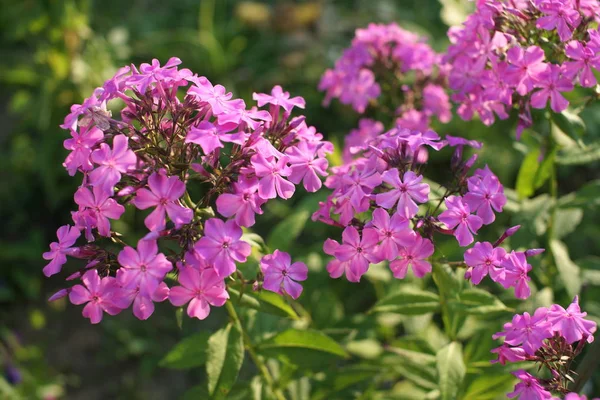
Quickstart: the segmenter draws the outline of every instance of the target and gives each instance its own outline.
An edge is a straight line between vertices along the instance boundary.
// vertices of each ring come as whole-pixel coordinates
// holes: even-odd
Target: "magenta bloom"
[[[561,41],[567,41],[572,35],[573,30],[581,23],[581,17],[579,12],[573,8],[570,1],[556,0],[548,0],[541,2],[540,9],[545,15],[537,20],[536,27],[547,30],[557,30]]]
[[[231,142],[241,144],[244,142],[244,132],[239,132],[235,134],[228,134],[223,128],[206,121],[202,121],[197,127],[195,126],[190,129],[185,138],[185,143],[194,143],[200,145],[203,151],[207,155],[211,153],[216,149],[225,147],[221,142]]]
[[[107,191],[98,185],[91,190],[85,187],[80,187],[74,195],[75,202],[89,214],[93,219],[100,235],[106,237],[110,237],[110,225],[109,218],[117,221],[125,211],[124,206],[117,203],[111,196],[113,190]]]
[[[515,86],[517,93],[523,96],[528,93],[534,88],[534,84],[538,79],[539,75],[546,69],[546,64],[543,62],[544,58],[544,52],[539,46],[531,46],[526,49],[518,46],[514,46],[509,49],[507,53],[507,58],[510,64],[507,70],[506,79],[510,85]]]
[[[450,196],[444,201],[448,209],[439,215],[438,219],[450,229],[454,229],[454,235],[457,239],[460,246],[466,246],[473,242],[473,234],[477,233],[478,229],[482,227],[483,221],[479,216],[471,215],[469,206],[466,204],[460,196]]]
[[[371,228],[365,228],[362,232],[362,240],[356,228],[352,226],[347,226],[342,233],[343,244],[335,251],[335,256],[342,262],[347,261],[350,263],[349,267],[353,274],[360,277],[367,272],[370,263],[375,263],[379,261],[375,254],[376,250],[376,246],[379,240],[379,236],[376,230]]]
[[[233,184],[233,193],[223,193],[216,199],[217,210],[220,214],[226,217],[230,217],[235,216],[235,221],[240,226],[249,227],[255,224],[255,214],[262,214],[263,212],[260,207],[266,200],[260,199],[257,193],[258,187],[258,181],[255,179],[246,179],[240,178],[239,181]]]
[[[431,241],[427,239],[423,239],[420,235],[416,234],[412,236],[412,243],[400,248],[398,259],[390,263],[390,268],[392,271],[395,278],[400,279],[404,279],[407,273],[409,267],[412,267],[413,272],[417,277],[421,278],[427,273],[431,272],[432,268],[431,264],[427,260],[434,252],[434,247]]]
[[[472,212],[477,212],[477,216],[481,218],[483,224],[491,224],[495,219],[495,215],[493,211],[502,212],[503,207],[506,203],[506,198],[503,191],[503,188],[498,179],[494,174],[490,173],[482,177],[478,176],[474,176],[468,179],[468,191],[463,198],[464,201]]]
[[[60,227],[57,231],[58,242],[52,242],[50,245],[50,251],[43,253],[43,258],[50,261],[43,269],[44,275],[48,277],[60,272],[62,266],[67,262],[66,254],[73,249],[71,247],[80,236],[80,232],[77,228],[66,225]]]
[[[120,181],[122,173],[125,173],[135,168],[137,158],[134,152],[128,148],[128,137],[124,135],[118,135],[113,138],[113,148],[112,151],[108,144],[102,143],[99,149],[92,152],[91,157],[92,161],[100,166],[96,168],[89,174],[90,181],[93,186],[100,186],[108,191],[112,191],[115,185]]]
[[[484,277],[489,273],[492,279],[496,281],[503,278],[504,272],[500,265],[506,256],[506,252],[503,248],[499,247],[494,248],[489,242],[476,242],[473,248],[467,250],[464,255],[465,263],[472,268],[471,275],[471,280],[475,285],[479,284]]]
[[[295,186],[290,182],[282,177],[291,175],[292,171],[287,165],[288,158],[284,156],[277,161],[273,158],[267,159],[260,154],[256,154],[251,159],[256,175],[259,179],[258,193],[261,198],[266,199],[276,198],[278,196],[284,199],[289,199],[295,193]]]
[[[423,203],[427,202],[430,189],[428,184],[421,182],[424,177],[416,175],[413,171],[408,171],[404,173],[403,179],[400,179],[398,169],[394,168],[384,171],[381,176],[382,180],[392,186],[392,190],[382,193],[376,195],[376,204],[384,208],[390,209],[397,205],[397,212],[408,218],[412,218],[418,211],[418,206],[415,202]]]
[[[146,227],[151,231],[163,230],[166,226],[165,215],[166,213],[177,228],[190,222],[193,217],[193,211],[181,204],[179,200],[186,190],[185,185],[177,176],[167,176],[163,169],[158,173],[153,173],[148,179],[148,184],[149,190],[144,188],[138,190],[135,197],[132,202],[136,207],[143,210],[152,207],[156,207],[154,211],[146,217],[145,222]]]
[[[345,192],[350,201],[349,202],[356,211],[362,210],[364,202],[368,203],[368,195],[370,195],[375,187],[379,186],[382,182],[381,175],[371,168],[365,167],[366,168],[356,169],[350,174],[345,174],[342,178],[342,182],[347,188]]]
[[[261,271],[264,275],[264,279],[263,288],[281,294],[285,293],[289,294],[292,298],[297,299],[302,292],[303,288],[297,281],[303,281],[307,279],[308,269],[304,263],[300,262],[291,263],[291,259],[290,254],[277,250],[272,254],[266,255],[261,259],[260,264]]]
[[[295,107],[303,109],[305,108],[305,100],[301,97],[297,96],[297,97],[290,98],[290,92],[284,92],[281,86],[277,85],[272,88],[271,95],[260,93],[253,93],[253,100],[257,101],[258,106],[261,107],[266,104],[270,104],[278,109],[280,106],[284,108],[285,111],[289,112]]]
[[[204,236],[195,244],[194,249],[210,263],[212,264],[219,277],[223,278],[232,274],[236,270],[235,261],[241,262],[245,262],[251,251],[251,245],[240,239],[243,233],[241,228],[232,219],[225,222],[216,218],[212,218],[205,222],[204,231]]]
[[[199,271],[193,267],[183,267],[179,269],[179,275],[178,280],[181,286],[172,287],[169,293],[169,300],[175,306],[179,307],[189,302],[187,309],[187,314],[191,317],[195,317],[201,320],[205,319],[210,313],[210,306],[220,307],[224,305],[229,296],[222,278],[211,268],[204,269]]]
[[[553,398],[551,393],[544,389],[538,380],[533,376],[523,370],[520,370],[512,372],[520,381],[515,387],[513,392],[507,394],[508,399],[517,397],[521,400],[549,400]]]
[[[532,267],[527,262],[525,253],[512,251],[512,252],[508,254],[502,262],[501,266],[505,268],[505,280],[500,282],[505,287],[515,287],[515,295],[517,298],[524,299],[529,297],[531,292],[528,283],[531,279],[528,274]]]
[[[71,151],[62,165],[67,169],[69,175],[74,176],[79,167],[83,171],[89,171],[93,169],[93,164],[90,159],[92,151],[91,149],[104,137],[104,133],[93,125],[92,127],[81,127],[79,133],[75,130],[71,130],[71,138],[64,141],[64,148]]]
[[[524,350],[520,347],[511,347],[505,344],[498,347],[491,350],[492,353],[496,353],[498,356],[498,360],[491,360],[491,364],[498,363],[505,365],[507,361],[512,362],[517,362],[522,361],[526,359],[527,355]]]
[[[565,110],[568,106],[569,102],[562,96],[561,92],[567,92],[572,91],[574,87],[572,81],[562,75],[561,68],[555,65],[548,65],[548,67],[544,73],[540,74],[538,82],[535,83],[535,87],[542,89],[533,93],[531,97],[531,106],[534,108],[541,109],[545,108],[549,98],[550,100],[551,109],[555,112],[559,113]]]
[[[380,243],[377,249],[377,254],[380,259],[391,261],[395,259],[398,255],[398,250],[399,246],[411,245],[413,239],[414,233],[409,227],[409,222],[407,218],[398,213],[394,214],[391,218],[386,210],[378,208],[373,211],[373,217],[371,224],[378,232]]]
[[[566,310],[561,306],[557,304],[552,305],[548,313],[548,320],[552,325],[552,329],[565,338],[568,343],[572,343],[584,339],[591,343],[594,339],[593,335],[597,327],[595,322],[583,319],[588,313],[582,312],[578,303],[578,297],[576,296],[573,301]]]
[[[194,82],[195,86],[190,87],[187,94],[190,95],[201,101],[209,104],[214,115],[219,116],[219,115],[231,112],[236,112],[245,108],[244,100],[238,99],[231,100],[232,96],[232,92],[227,92],[224,86],[218,84],[213,86],[211,82],[204,77],[189,79]]]
[[[169,289],[165,283],[154,280],[146,280],[143,285],[141,281],[131,280],[128,284],[120,287],[119,292],[114,301],[117,306],[123,309],[127,308],[133,304],[133,313],[135,317],[141,320],[146,320],[154,313],[154,302],[161,302],[168,299]],[[128,271],[124,269],[117,270],[117,282],[121,281]]]
[[[326,268],[331,278],[338,278],[345,274],[348,281],[353,282],[360,282],[360,276],[354,274],[350,267],[350,261],[341,261],[335,258],[329,262]],[[335,257],[335,253],[341,245],[336,241],[332,239],[327,239],[324,244],[323,251],[327,254]]]
[[[510,328],[505,332],[497,334],[497,336],[506,335],[505,339],[505,343],[514,346],[522,345],[523,350],[529,355],[534,355],[536,351],[540,348],[545,340],[553,336],[552,325],[547,319],[547,314],[548,310],[545,308],[538,308],[532,317],[527,311],[521,315],[518,314],[514,316],[511,323],[505,325],[505,330],[508,326]]]
[[[573,78],[579,75],[580,84],[584,87],[593,87],[596,85],[597,81],[592,68],[600,69],[600,55],[597,55],[594,50],[578,41],[573,40],[566,45],[565,52],[568,57],[576,61],[564,62],[566,76]]]
[[[139,72],[133,65],[134,74],[131,77],[127,79],[127,85],[136,85],[139,92],[144,93],[151,84],[160,80],[177,77],[177,69],[175,67],[181,63],[180,59],[176,57],[171,57],[164,66],[161,67],[159,60],[153,59],[151,64],[145,63],[141,63]]]
[[[301,142],[296,146],[290,147],[286,153],[290,167],[291,172],[288,179],[294,184],[298,184],[302,181],[306,190],[310,192],[315,192],[321,188],[322,184],[319,176],[326,176],[327,172],[328,162],[326,158],[315,158],[317,149],[315,145],[310,145],[306,142]]]
[[[78,305],[87,303],[82,313],[85,318],[89,318],[92,324],[98,324],[102,319],[103,311],[111,315],[117,315],[121,310],[114,302],[118,289],[115,278],[107,277],[100,279],[97,270],[89,270],[82,276],[82,281],[85,286],[79,285],[73,286],[69,294],[69,298],[72,303]]]
[[[123,286],[135,286],[139,288],[141,293],[151,296],[156,290],[158,285],[164,278],[167,273],[172,270],[172,265],[163,253],[158,253],[158,247],[156,241],[152,240],[139,240],[137,247],[137,251],[131,247],[127,246],[118,254],[118,261],[124,272],[118,278],[119,284]]]

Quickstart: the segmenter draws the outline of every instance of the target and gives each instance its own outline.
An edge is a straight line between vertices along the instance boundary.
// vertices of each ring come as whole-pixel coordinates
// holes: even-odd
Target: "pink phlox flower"
[[[82,313],[85,318],[89,318],[92,324],[97,324],[102,320],[103,312],[113,315],[118,314],[122,309],[114,304],[118,291],[118,286],[115,278],[111,277],[105,277],[101,279],[98,274],[97,270],[93,269],[86,272],[82,277],[83,285],[76,285],[72,287],[69,296],[69,300],[76,305],[87,303]]]
[[[537,81],[534,86],[541,89],[533,93],[531,97],[531,107],[541,109],[545,108],[549,98],[551,108],[554,112],[559,113],[563,111],[567,108],[569,103],[560,92],[568,92],[572,91],[574,87],[571,79],[563,76],[561,67],[555,65],[549,64],[546,70],[540,74]],[[583,71],[582,78],[583,80]]]
[[[193,211],[182,205],[179,199],[182,197],[186,190],[185,185],[177,176],[167,176],[164,170],[152,173],[148,179],[148,189],[143,188],[136,191],[136,195],[132,202],[137,208],[143,210],[152,207],[156,207],[145,219],[145,226],[151,231],[159,231],[165,229],[166,225],[166,216],[167,214],[177,229],[193,220]]]
[[[99,141],[103,139],[104,134],[101,130],[94,126],[89,127],[82,127],[80,131],[72,130],[71,131],[72,138],[64,140],[64,148],[71,151],[64,161],[63,165],[67,170],[70,176],[74,176],[79,167],[83,171],[89,171],[93,169],[93,164],[90,159],[92,149]]]
[[[539,46],[531,46],[525,49],[519,46],[514,46],[509,49],[507,53],[507,58],[510,64],[508,68],[505,76],[508,83],[515,87],[517,92],[522,96],[532,91],[534,84],[538,79],[540,75],[546,68],[544,61],[544,52]]]
[[[241,228],[232,219],[225,222],[216,218],[212,218],[205,222],[204,231],[204,235],[194,246],[195,251],[204,257],[208,262],[212,264],[219,277],[223,278],[232,274],[236,270],[235,261],[244,263],[251,252],[251,246],[240,238],[243,233]]]
[[[475,140],[469,140],[461,137],[457,137],[449,135],[446,135],[445,138],[448,143],[448,145],[452,147],[463,146],[467,146],[471,147],[475,149],[479,149],[483,147],[483,143],[480,142]]]
[[[153,59],[151,64],[146,63],[142,63],[138,72],[136,67],[132,65],[133,74],[127,79],[126,84],[130,86],[137,86],[138,92],[145,93],[148,87],[153,83],[170,78],[173,79],[177,79],[177,70],[175,67],[181,63],[180,59],[176,57],[171,57],[164,66],[160,67],[160,63],[157,59]]]
[[[395,278],[400,279],[405,279],[409,267],[412,267],[413,272],[416,277],[421,278],[432,271],[431,263],[427,259],[434,253],[434,247],[431,241],[423,238],[417,234],[412,235],[412,242],[409,244],[399,248],[399,253],[398,258],[390,263],[390,268]]]
[[[517,362],[526,360],[527,355],[524,350],[520,347],[512,347],[505,344],[491,350],[491,352],[498,355],[498,360],[491,360],[491,364],[498,363],[505,365],[508,360],[508,362]]]
[[[503,208],[507,201],[504,193],[503,188],[498,179],[494,174],[490,174],[483,177],[476,176],[470,177],[467,181],[469,191],[464,195],[463,199],[471,211],[476,213],[481,219],[483,224],[491,224],[495,219],[494,209],[497,212],[502,212]]]
[[[545,15],[537,20],[536,27],[547,30],[557,30],[560,40],[564,42],[572,36],[573,29],[577,28],[581,21],[581,16],[579,12],[572,7],[572,1],[556,0],[545,0],[539,3],[539,8]]]
[[[102,87],[102,91],[99,98],[100,101],[107,101],[113,99],[130,87],[127,83],[131,69],[132,68],[128,66],[124,66],[117,71],[113,77],[105,81]]]
[[[241,176],[240,180],[232,185],[232,193],[224,193],[219,196],[216,201],[217,211],[225,217],[231,217],[235,216],[235,221],[240,226],[249,227],[255,224],[255,214],[262,214],[261,206],[267,199],[261,199],[258,195],[258,181],[256,178],[250,179],[245,179]]]
[[[261,107],[267,104],[272,105],[277,111],[281,106],[286,112],[290,112],[295,106],[301,109],[305,109],[305,101],[302,97],[298,96],[290,98],[290,93],[283,90],[281,86],[277,85],[271,89],[271,94],[259,93],[253,93],[253,100],[257,101],[258,106]]]
[[[351,76],[347,76],[343,83],[340,95],[340,102],[343,104],[351,104],[354,110],[360,114],[364,113],[370,101],[378,97],[381,93],[381,89],[379,85],[376,81],[375,76],[371,70],[363,68],[361,69],[355,74]]]
[[[408,218],[412,218],[418,211],[418,206],[416,202],[423,203],[427,202],[430,190],[429,185],[422,182],[423,177],[414,173],[413,171],[406,171],[401,179],[397,168],[392,168],[382,173],[381,178],[384,182],[392,186],[391,190],[376,195],[376,204],[387,209],[391,209],[397,205],[397,212]]]
[[[373,211],[372,218],[368,226],[373,228],[378,232],[380,243],[376,251],[379,258],[383,260],[393,261],[398,255],[399,247],[412,244],[414,233],[409,226],[409,221],[403,214],[395,213],[391,218],[388,211],[381,208],[378,208]]]
[[[583,319],[588,314],[581,311],[576,295],[573,301],[566,310],[561,306],[557,304],[552,305],[548,313],[548,319],[552,326],[552,330],[557,332],[566,339],[566,341],[570,344],[583,339],[590,343],[594,340],[594,333],[597,329],[597,325],[594,321]]]
[[[308,268],[304,263],[300,262],[291,263],[291,259],[290,254],[276,250],[273,254],[265,255],[260,262],[260,267],[264,277],[263,288],[267,290],[282,294],[287,293],[294,299],[298,298],[302,292],[303,287],[297,282],[307,280]]]
[[[515,287],[515,295],[517,298],[524,299],[530,297],[531,291],[528,282],[532,279],[528,276],[528,272],[532,269],[531,265],[527,263],[526,255],[522,252],[517,252],[513,251],[507,255],[501,265],[505,270],[505,280],[499,282],[506,288],[511,287]]]
[[[363,275],[367,272],[370,263],[375,263],[379,261],[376,255],[376,247],[379,241],[379,236],[376,230],[372,228],[365,228],[362,232],[362,239],[356,227],[349,226],[344,229],[342,236],[343,244],[335,251],[335,255],[341,262],[350,261],[349,267],[354,275],[359,277]]]
[[[109,219],[118,220],[125,211],[124,206],[117,203],[117,201],[111,197],[112,193],[99,186],[95,186],[91,190],[86,187],[80,187],[76,192],[74,196],[74,200],[80,207],[80,212],[86,211],[92,219],[85,222],[92,222],[97,228],[100,236],[110,237],[110,223]],[[89,224],[87,227],[90,228]]]
[[[500,266],[506,255],[506,251],[500,247],[493,247],[491,243],[487,242],[476,242],[474,247],[467,250],[464,255],[465,263],[472,268],[471,273],[471,280],[473,284],[478,285],[486,275],[490,274],[490,276],[494,281],[498,281],[504,279],[504,269]]]
[[[161,282],[154,280],[148,280],[143,286],[141,281],[132,280],[126,285],[121,285],[115,298],[114,303],[120,308],[125,309],[129,307],[133,304],[133,313],[135,317],[141,320],[146,320],[153,314],[155,307],[153,302],[162,302],[168,298],[169,290],[165,282]],[[128,272],[120,268],[117,272],[117,282],[123,279],[122,276]]]
[[[454,235],[457,239],[460,246],[466,246],[473,242],[473,234],[476,234],[483,224],[482,219],[478,216],[472,215],[469,207],[460,196],[450,196],[444,200],[448,209],[439,215],[438,219],[450,229],[454,229]]]
[[[508,399],[517,397],[521,400],[547,400],[552,399],[552,394],[544,388],[541,384],[535,377],[523,370],[519,370],[511,373],[514,375],[521,381],[515,385],[513,392],[507,394]]]
[[[428,146],[438,151],[442,149],[447,143],[441,139],[439,135],[432,130],[420,131],[411,130],[407,129],[398,130],[399,135],[398,136],[400,140],[407,142],[413,152],[415,152],[423,146]]]
[[[99,106],[103,104],[98,98],[96,91],[89,98],[85,99],[81,105],[77,104],[73,104],[70,109],[71,112],[66,116],[63,123],[60,127],[64,129],[73,130],[77,130],[78,121],[79,117],[85,113],[93,107]]]
[[[511,323],[504,326],[505,331],[498,333],[493,337],[505,336],[504,343],[513,346],[522,346],[523,350],[529,355],[534,355],[537,350],[542,346],[544,341],[553,336],[552,325],[548,320],[548,309],[541,307],[536,310],[533,316],[526,312],[521,315],[518,314],[514,316]]]
[[[50,251],[43,253],[43,258],[50,261],[43,269],[44,275],[48,277],[58,273],[67,260],[66,255],[75,249],[72,247],[80,235],[80,231],[76,227],[72,227],[68,225],[63,225],[57,231],[58,242],[52,242],[50,245]]]
[[[102,143],[99,149],[94,150],[91,155],[92,161],[100,166],[90,172],[89,177],[92,186],[100,186],[106,190],[112,191],[115,185],[120,181],[122,173],[126,173],[135,168],[137,160],[135,153],[128,147],[128,137],[124,135],[116,135],[113,139],[113,148],[111,149],[108,144]]]
[[[211,154],[215,149],[224,147],[223,142],[227,142],[239,144],[244,144],[245,136],[244,132],[238,132],[233,134],[227,133],[227,129],[213,124],[207,121],[203,121],[197,126],[192,126],[185,138],[185,143],[194,143],[200,145],[203,151],[206,155]]]
[[[350,261],[341,261],[336,258],[329,261],[326,268],[331,278],[340,278],[344,273],[348,281],[353,282],[359,282],[361,277],[360,275],[356,275],[350,267]],[[337,241],[328,238],[324,243],[323,250],[328,255],[335,257],[335,252],[336,252],[341,245]]]
[[[289,179],[293,184],[298,184],[302,181],[305,189],[310,192],[316,192],[321,188],[322,184],[319,176],[327,176],[327,172],[328,162],[326,158],[316,157],[317,146],[308,144],[307,142],[300,142],[297,146],[289,147],[286,153],[291,171]]]
[[[259,110],[255,107],[251,107],[250,109],[240,109],[235,112],[231,112],[218,115],[218,119],[219,125],[226,129],[234,129],[238,127],[238,125],[242,131],[246,126],[253,130],[258,129],[261,124],[270,122],[272,119],[271,114],[265,110]]]
[[[227,92],[224,86],[218,84],[213,86],[211,82],[206,77],[198,77],[200,78],[190,79],[195,84],[189,88],[187,93],[201,102],[204,102],[209,104],[214,115],[218,116],[225,113],[234,112],[245,108],[244,100],[238,99],[231,100],[232,96],[232,92]]]
[[[441,123],[447,123],[452,119],[451,106],[448,95],[442,86],[429,83],[423,88],[423,107],[426,112],[436,116]]]
[[[581,86],[586,87],[593,87],[596,85],[597,81],[592,68],[596,69],[600,69],[600,54],[588,46],[578,41],[574,40],[566,44],[565,50],[566,56],[575,61],[568,61],[564,63],[564,73],[567,77],[574,78],[578,75]]]
[[[378,186],[382,183],[381,175],[373,168],[369,166],[364,166],[355,169],[348,174],[343,174],[342,181],[344,188],[344,195],[349,198],[351,204],[356,210],[360,209],[365,198],[372,194],[374,188]]]
[[[187,309],[187,313],[190,317],[194,317],[203,320],[210,314],[210,306],[219,307],[223,306],[229,297],[226,287],[222,278],[211,268],[200,270],[189,266],[180,268],[178,280],[181,286],[176,286],[171,288],[169,294],[169,300],[175,306],[179,307],[184,305],[189,302]]]
[[[255,173],[259,180],[258,193],[261,198],[266,199],[276,198],[278,196],[284,199],[289,199],[295,193],[295,185],[283,178],[292,175],[292,169],[287,165],[288,159],[285,155],[277,160],[273,157],[266,158],[261,154],[255,154],[251,159],[252,166],[254,167]]]
[[[156,241],[152,240],[140,240],[137,245],[137,251],[131,247],[127,246],[118,254],[118,261],[122,268],[118,271],[124,271],[118,277],[118,283],[124,287],[131,286],[138,287],[143,294],[150,296],[155,292],[159,284],[173,267],[164,254],[158,252],[158,247]]]

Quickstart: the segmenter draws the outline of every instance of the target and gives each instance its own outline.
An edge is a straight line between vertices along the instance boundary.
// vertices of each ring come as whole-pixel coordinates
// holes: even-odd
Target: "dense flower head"
[[[491,361],[500,363],[528,361],[539,364],[540,368],[545,367],[550,370],[550,379],[537,378],[523,371],[518,371],[513,374],[521,381],[515,386],[514,391],[507,396],[511,398],[519,395],[521,399],[527,398],[554,399],[551,392],[567,393],[568,383],[574,373],[569,369],[573,359],[581,353],[586,343],[592,343],[597,326],[595,322],[585,319],[587,313],[581,312],[577,296],[566,309],[556,303],[550,307],[539,307],[532,316],[527,312],[515,315],[511,322],[504,324],[503,331],[497,333],[492,337],[497,338],[504,337],[504,344],[491,352],[498,354],[498,360]],[[579,398],[574,394],[565,398]],[[562,360],[558,364],[555,360]]]
[[[351,47],[345,50],[340,58],[336,61],[334,69],[328,69],[321,78],[319,89],[326,92],[325,102],[326,106],[334,98],[339,98],[340,102],[350,105],[359,113],[364,113],[369,106],[389,95],[385,89],[390,86],[395,101],[393,105],[395,117],[406,126],[419,130],[428,128],[432,116],[445,123],[451,120],[451,108],[448,96],[445,91],[446,79],[444,66],[440,66],[441,56],[432,50],[423,37],[403,29],[395,23],[390,24],[371,24],[365,28],[357,29]]]
[[[289,199],[301,183],[308,192],[318,191],[328,170],[326,155],[334,149],[315,128],[307,125],[303,116],[292,117],[293,110],[305,107],[304,98],[294,96],[275,85],[270,94],[254,93],[256,104],[249,107],[225,88],[180,66],[179,58],[171,58],[162,66],[158,60],[136,66],[124,67],[81,104],[74,105],[61,126],[72,136],[63,143],[69,152],[63,165],[71,176],[81,173],[82,181],[74,196],[78,209],[72,213],[73,223],[57,230],[58,239],[43,256],[49,262],[43,270],[48,277],[59,272],[69,256],[86,260],[85,269],[69,275],[68,280],[82,279],[83,283],[59,292],[51,299],[67,296],[76,304],[87,303],[83,313],[94,323],[99,322],[103,312],[114,314],[132,305],[135,317],[146,320],[154,310],[154,302],[168,299],[177,307],[189,302],[188,315],[203,319],[210,313],[210,306],[222,306],[228,297],[224,279],[238,271],[236,263],[246,262],[252,248],[242,237],[242,228],[251,226],[267,201],[274,198]],[[147,234],[133,247],[113,222],[134,211],[141,214]],[[280,291],[297,298],[303,273],[296,263],[281,268],[291,268]],[[257,280],[265,277],[265,289],[274,290],[271,272],[257,271]],[[174,242],[180,251],[160,252],[166,241]],[[164,280],[176,280],[181,284],[170,290]],[[87,244],[75,245],[81,235],[87,239]],[[262,264],[280,266],[268,257]]]
[[[458,115],[464,119],[470,119],[477,113],[484,124],[491,125],[496,118],[506,119],[513,108],[519,113],[518,135],[532,124],[531,108],[545,108],[548,102],[552,111],[559,113],[566,109],[570,103],[562,94],[573,90],[575,84],[585,87],[593,87],[596,83],[593,71],[600,69],[600,55],[597,41],[598,33],[596,26],[600,13],[600,3],[596,1],[552,0],[520,1],[485,0],[476,2],[476,9],[461,27],[452,27],[448,33],[451,43],[443,60],[450,64],[449,85],[453,92],[451,99],[458,104]]]

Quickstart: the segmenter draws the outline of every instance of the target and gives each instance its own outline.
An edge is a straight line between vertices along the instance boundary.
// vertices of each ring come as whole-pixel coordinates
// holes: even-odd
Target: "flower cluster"
[[[43,268],[46,277],[59,273],[68,256],[86,260],[85,268],[69,276],[68,280],[80,278],[82,283],[60,291],[52,299],[67,295],[74,304],[86,304],[83,314],[95,324],[101,320],[103,312],[113,315],[132,305],[134,314],[142,320],[152,315],[155,302],[167,299],[177,307],[189,302],[188,315],[204,319],[212,306],[222,306],[228,297],[223,279],[236,272],[236,263],[246,261],[252,249],[242,238],[242,227],[251,227],[266,201],[276,198],[289,199],[299,184],[312,193],[321,187],[320,177],[328,175],[326,155],[333,148],[314,128],[306,125],[303,116],[291,118],[293,108],[304,108],[304,101],[275,86],[270,94],[253,94],[258,105],[248,108],[243,100],[234,98],[223,87],[178,66],[181,60],[172,58],[162,67],[157,60],[139,67],[124,67],[80,105],[73,105],[62,126],[72,135],[64,144],[69,153],[63,165],[71,175],[82,173],[82,182],[74,196],[78,209],[72,213],[73,224],[58,229],[58,240],[43,257],[50,262]],[[289,254],[278,252],[262,261],[266,289],[297,297],[302,290],[296,282],[306,278],[306,267],[300,263],[290,264]],[[125,213],[147,210],[144,223],[148,233],[132,248],[111,225]],[[168,289],[164,279],[175,271],[180,285]],[[168,256],[160,252],[159,243],[167,248],[169,243],[175,243]],[[82,233],[88,243],[75,245]],[[114,109],[121,114],[119,120],[112,117]]]
[[[558,0],[510,1],[494,0],[490,1],[478,1],[476,11],[468,17],[463,26],[451,28],[448,35],[452,44],[445,55],[445,61],[451,64],[449,76],[449,86],[453,91],[452,100],[458,104],[458,115],[469,121],[476,112],[484,124],[491,125],[497,117],[501,119],[507,119],[511,109],[517,108],[519,116],[517,135],[532,124],[531,108],[544,109],[549,101],[551,110],[558,113],[566,109],[569,103],[562,93],[572,91],[577,83],[583,87],[594,87],[597,81],[592,70],[600,68],[600,32],[591,26],[598,20],[600,13],[599,1]]]
[[[481,143],[450,136],[443,140],[433,131],[419,132],[398,126],[384,133],[363,137],[362,143],[350,137],[346,144],[347,154],[355,156],[341,166],[332,168],[332,175],[326,179],[325,185],[334,191],[313,215],[313,219],[344,228],[341,243],[328,238],[323,251],[336,258],[329,263],[327,268],[331,276],[336,278],[345,273],[348,280],[357,282],[373,263],[388,261],[395,278],[405,278],[409,266],[418,278],[431,271],[430,257],[434,252],[433,237],[435,233],[454,235],[460,246],[469,246],[474,240],[474,236],[482,226],[494,222],[496,213],[502,211],[506,201],[501,183],[488,167],[477,169],[470,175],[477,156],[462,161],[463,146],[481,148]],[[524,253],[507,253],[497,246],[519,228],[515,227],[508,230],[495,244],[477,243],[465,256],[466,263],[470,268],[465,275],[478,284],[487,273],[507,287],[516,287],[517,297],[527,297],[530,293],[525,289],[529,268]],[[431,188],[422,175],[423,164],[419,157],[426,147],[438,151],[447,146],[454,148],[450,168],[454,177],[440,198],[430,198]],[[534,255],[537,251],[529,251],[528,255]]]
[[[513,373],[520,381],[508,396],[512,398],[518,396],[522,399],[552,399],[552,392],[563,394],[568,392],[568,382],[572,360],[581,353],[586,343],[591,343],[594,339],[593,335],[597,327],[595,322],[583,318],[588,314],[581,311],[577,296],[573,301],[566,309],[556,303],[548,308],[543,307],[539,308],[531,315],[526,312],[521,315],[515,315],[511,322],[505,324],[503,331],[495,334],[494,338],[504,337],[504,344],[491,351],[499,356],[493,363],[498,362],[502,364],[509,362],[529,361],[537,363],[540,367],[546,367],[550,372],[550,379],[537,378],[522,370]],[[571,394],[567,399],[571,398],[578,399],[577,394]]]
[[[321,78],[319,89],[326,91],[325,104],[329,103],[333,98],[338,98],[344,104],[350,104],[359,113],[364,113],[370,102],[382,97],[381,102],[390,101],[393,112],[405,127],[418,130],[425,130],[429,127],[431,117],[435,117],[445,123],[451,120],[451,108],[448,96],[445,92],[445,68],[440,66],[441,56],[433,51],[423,38],[416,34],[402,29],[395,22],[388,25],[378,24],[371,24],[366,28],[357,30],[351,45],[336,62],[334,69],[327,70]]]

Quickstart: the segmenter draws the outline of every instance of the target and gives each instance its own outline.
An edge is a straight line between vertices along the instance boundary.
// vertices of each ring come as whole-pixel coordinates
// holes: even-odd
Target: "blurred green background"
[[[217,328],[226,317],[216,310],[207,321],[185,321],[181,331],[177,326],[171,305],[157,304],[157,313],[144,323],[125,312],[94,327],[81,317],[81,307],[68,306],[65,300],[49,304],[44,300],[63,284],[60,277],[44,279],[41,273],[44,262],[40,256],[55,237],[56,228],[68,222],[73,205],[72,196],[79,178],[70,178],[61,165],[67,153],[61,145],[68,134],[58,127],[72,103],[78,103],[122,65],[179,57],[187,68],[218,83],[249,102],[253,91],[268,91],[275,83],[307,100],[306,119],[335,144],[343,144],[343,137],[359,120],[353,111],[335,102],[328,109],[321,107],[322,95],[316,90],[319,78],[349,44],[355,29],[371,22],[398,22],[401,26],[427,36],[435,49],[442,52],[447,42],[445,34],[449,24],[460,23],[473,3],[457,0],[350,0],[290,1],[180,0],[176,1],[134,0],[126,2],[114,0],[0,0],[0,224],[0,377],[0,397],[20,394],[26,398],[112,399],[151,399],[174,398],[198,381],[199,371],[181,372],[159,368],[158,361],[183,336],[200,328]],[[315,326],[320,329],[371,306],[379,289],[376,280],[355,285],[327,280],[320,248],[328,233],[327,227],[306,220],[324,193],[313,196],[297,196],[290,202],[274,202],[259,222],[256,231],[264,237],[274,237],[270,229],[294,210],[296,219],[279,226],[280,231],[294,225],[290,240],[297,239],[290,252],[307,257],[315,278],[307,287],[301,303],[312,313]],[[485,141],[481,162],[488,163],[506,185],[513,188],[518,170],[527,148],[527,139],[513,146],[514,121],[505,121],[488,128],[477,122],[455,121],[439,129],[439,133],[459,134]],[[577,234],[562,238],[567,243],[572,259],[583,261],[591,279],[598,279],[598,258],[594,258],[600,235],[596,203],[583,204],[565,218],[576,222],[569,233],[583,220]],[[517,217],[505,216],[492,236],[500,233],[505,223],[522,222],[534,225],[519,239],[523,245],[537,244],[543,218],[543,197],[538,204],[520,203],[512,208],[523,211]],[[560,170],[560,194],[566,194],[598,177],[597,164]],[[600,300],[590,291],[586,309],[596,317],[600,316]],[[589,131],[598,132],[599,114],[591,110],[586,117]],[[445,168],[434,157],[430,169]],[[564,303],[570,300],[558,287],[559,300]],[[330,285],[326,291],[310,289]],[[19,382],[17,390],[9,382]]]

